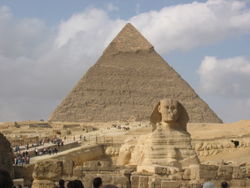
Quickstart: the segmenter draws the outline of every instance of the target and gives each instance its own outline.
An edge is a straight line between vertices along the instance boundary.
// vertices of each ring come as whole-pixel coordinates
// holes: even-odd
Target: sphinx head
[[[178,101],[171,99],[164,99],[159,101],[158,110],[161,115],[161,121],[165,123],[170,123],[177,122],[177,121],[179,117],[179,105]]]
[[[172,126],[173,129],[184,130],[186,130],[186,125],[189,119],[187,112],[182,104],[176,100],[167,98],[160,100],[155,107],[151,115],[150,120],[153,126],[153,131],[156,127],[156,124],[159,123],[167,124]]]

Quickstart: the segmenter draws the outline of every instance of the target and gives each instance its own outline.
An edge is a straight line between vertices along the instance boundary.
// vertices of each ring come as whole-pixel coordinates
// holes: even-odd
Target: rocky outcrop
[[[0,133],[0,169],[4,169],[8,171],[11,175],[13,178],[14,174],[13,166],[14,162],[14,157],[11,146],[10,142],[7,139],[4,135]]]

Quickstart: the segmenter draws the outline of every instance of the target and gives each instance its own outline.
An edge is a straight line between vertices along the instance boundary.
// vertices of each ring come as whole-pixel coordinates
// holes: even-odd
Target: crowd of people
[[[56,144],[58,146],[63,146],[64,144],[63,140],[60,138],[46,138],[48,137],[45,138],[40,140],[35,143],[28,143],[25,145],[21,147],[22,146],[17,145],[13,148],[14,152],[21,152],[21,150],[26,150],[24,149],[29,150],[30,148],[34,148],[39,146],[43,146],[47,143]]]
[[[14,158],[14,164],[16,165],[20,165],[29,164],[30,162],[30,156],[28,151],[27,151],[20,153],[16,154],[16,156]]]
[[[58,151],[57,147],[53,147],[55,148],[46,148],[40,149],[40,150],[36,148],[35,151],[35,156],[39,156],[49,154],[50,155],[59,153],[58,152]]]
[[[25,147],[26,150],[22,152],[22,150],[20,146],[15,146],[14,149],[15,154],[16,152],[14,159],[14,165],[20,165],[29,164],[30,162],[30,158],[33,156],[39,156],[47,154],[51,155],[59,153],[58,152],[58,148],[64,145],[64,144],[63,140],[59,138],[55,138],[51,139],[49,138],[45,138],[47,139],[40,140],[38,143],[34,144],[27,144]],[[55,147],[53,147],[38,149],[37,146],[44,146],[44,143],[50,143],[58,145]],[[29,151],[30,148],[33,148],[34,147],[36,148],[32,151]]]
[[[84,188],[84,183],[83,185],[82,181],[78,180],[74,180],[66,182],[65,181],[61,179],[60,181],[59,179],[59,185],[55,188]],[[95,178],[94,178],[92,182],[92,187],[95,188],[118,188],[117,186],[109,184],[107,185],[103,185],[102,179],[99,177]]]
[[[30,160],[31,156],[30,153],[32,153],[27,151],[21,152],[20,151],[16,153],[14,159],[14,165],[19,165],[30,164]],[[32,152],[34,152],[35,156],[39,156],[48,154],[50,155],[57,154],[58,152],[58,148],[56,147],[51,147],[49,148],[44,148],[40,149],[34,148],[36,149]]]

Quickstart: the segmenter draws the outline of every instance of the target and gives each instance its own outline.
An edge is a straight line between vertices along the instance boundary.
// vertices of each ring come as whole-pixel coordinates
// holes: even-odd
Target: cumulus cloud
[[[199,68],[198,72],[200,76],[200,87],[204,94],[208,96],[215,96],[211,97],[208,97],[212,105],[217,106],[217,110],[222,118],[223,116],[226,121],[233,121],[243,119],[249,119],[250,111],[250,90],[249,86],[250,78],[250,60],[244,57],[234,57],[223,59],[217,59],[219,58],[209,56],[204,58]],[[214,97],[217,99],[214,101]]]
[[[226,59],[219,59],[215,57],[208,56],[204,58],[199,68],[198,72],[200,76],[201,82],[200,84],[203,91],[209,94],[213,94],[218,95],[230,97],[249,97],[250,95],[249,80],[250,82],[250,61],[243,57],[234,57]]]
[[[0,7],[0,85],[1,89],[0,96],[0,121],[10,120],[33,119],[47,118],[56,105],[67,93],[86,70],[93,65],[103,50],[126,22],[131,22],[143,33],[162,55],[170,52],[174,50],[188,50],[196,47],[213,43],[234,36],[250,33],[250,10],[243,1],[209,0],[200,4],[196,2],[168,7],[163,8],[158,11],[150,11],[136,15],[127,20],[109,18],[108,11],[93,8],[87,9],[80,13],[74,14],[69,18],[61,21],[58,25],[48,26],[43,20],[32,18],[18,19],[13,16],[10,9],[6,7]]]

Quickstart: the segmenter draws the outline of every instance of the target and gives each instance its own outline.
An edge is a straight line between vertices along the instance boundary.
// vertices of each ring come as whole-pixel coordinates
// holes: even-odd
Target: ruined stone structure
[[[127,121],[132,120],[139,121],[148,120],[154,104],[162,98],[175,98],[183,104],[189,114],[190,122],[209,122],[218,123],[223,122],[195,92],[188,83],[183,80],[177,72],[165,62],[165,60],[155,51],[153,47],[131,24],[127,24],[109,45],[104,52],[95,65],[91,67],[68,95],[55,110],[50,117],[50,121],[69,121],[88,122],[92,121],[96,122],[113,121]]]
[[[242,187],[246,188],[250,188],[250,166],[242,166],[222,165],[218,166],[212,165],[205,165],[191,166],[190,168],[180,169],[157,167],[155,174],[149,173],[135,172],[135,167],[122,167],[112,166],[110,162],[104,161],[92,161],[86,162],[82,165],[75,166],[73,161],[69,160],[51,160],[47,161],[36,163],[33,175],[34,179],[32,188],[54,188],[57,181],[62,178],[68,180],[81,179],[86,188],[91,188],[91,182],[97,175],[103,179],[104,184],[109,184],[111,183],[116,185],[120,188],[196,188],[200,188],[204,181],[213,181],[218,187],[222,181],[227,181],[230,185],[231,188],[238,188]]]
[[[13,168],[14,158],[12,150],[10,143],[3,134],[0,133],[0,169],[4,169],[8,171],[11,175],[12,176],[14,175]]]

